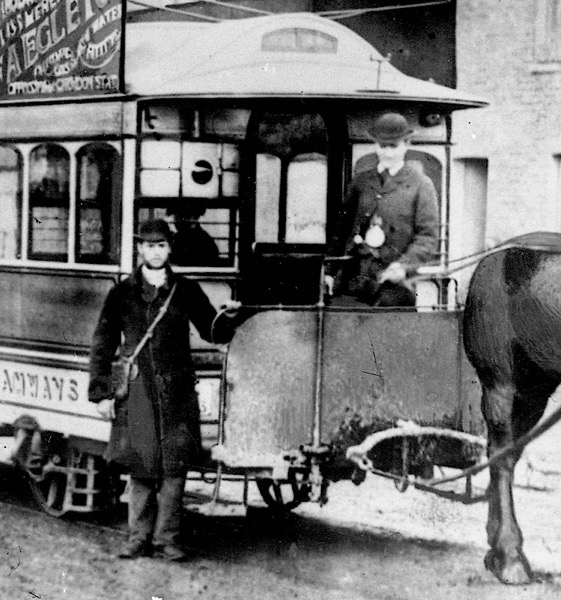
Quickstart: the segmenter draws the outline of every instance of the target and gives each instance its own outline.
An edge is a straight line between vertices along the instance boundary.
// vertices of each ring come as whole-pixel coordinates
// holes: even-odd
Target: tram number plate
[[[198,394],[200,411],[201,421],[217,421],[219,412],[219,401],[220,379],[216,377],[201,377],[196,386],[196,390]]]

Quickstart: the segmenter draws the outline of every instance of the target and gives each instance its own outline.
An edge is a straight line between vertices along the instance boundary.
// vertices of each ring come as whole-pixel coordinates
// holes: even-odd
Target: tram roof
[[[343,25],[311,13],[286,13],[277,15],[233,20],[218,23],[166,22],[132,22],[127,24],[125,75],[128,93],[143,96],[182,95],[208,97],[280,97],[357,98],[425,102],[454,109],[484,106],[486,102],[476,96],[430,82],[407,76],[391,65],[376,49],[360,36]]]

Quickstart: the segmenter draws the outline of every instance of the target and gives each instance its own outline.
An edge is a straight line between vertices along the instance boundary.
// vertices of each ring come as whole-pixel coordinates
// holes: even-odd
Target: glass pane
[[[68,208],[64,207],[48,206],[34,206],[31,211],[31,258],[42,260],[61,260],[66,258],[68,237]]]
[[[361,172],[372,169],[376,166],[377,160],[377,156],[375,153],[375,144],[369,143],[371,144],[354,144],[352,147],[352,154],[353,176],[358,174]]]
[[[321,244],[325,243],[326,208],[327,202],[327,161],[325,156],[315,153],[299,155],[291,162],[288,168],[287,201],[286,240],[289,243],[312,243]]]
[[[204,111],[203,115],[205,135],[214,136],[225,138],[245,139],[247,127],[251,112],[247,109],[241,109],[226,108],[222,109],[208,109]]]
[[[20,256],[21,197],[21,157],[17,151],[7,146],[0,146],[0,211],[2,215],[0,222],[0,259],[14,259]]]
[[[237,197],[239,192],[239,150],[237,145],[231,144],[223,144],[221,150],[222,192],[222,197]]]
[[[163,197],[179,197],[180,172],[171,170],[142,170],[140,177],[140,192],[142,196]]]
[[[69,182],[69,157],[67,151],[62,147],[56,144],[44,144],[35,148],[30,155],[30,238],[30,257],[39,260],[66,260],[68,249]]]
[[[179,266],[227,266],[233,264],[233,257],[230,252],[230,233],[232,229],[230,225],[230,220],[235,213],[228,209],[207,209],[203,202],[190,202],[168,209],[169,220],[174,234],[172,242],[172,263]]]
[[[180,155],[181,149],[179,141],[143,141],[141,147],[141,165],[143,168],[158,169],[178,169],[180,165]]]
[[[259,154],[256,158],[256,207],[255,240],[257,242],[274,243],[278,241],[279,215],[279,205],[281,170],[281,159],[270,154]]]
[[[77,257],[80,262],[116,262],[119,255],[119,237],[120,197],[119,193],[120,157],[113,147],[106,144],[89,144],[80,150],[77,156],[79,181],[77,198],[78,238]]]
[[[143,113],[142,130],[144,133],[173,132],[179,132],[183,130],[183,123],[178,108],[170,105],[154,105],[145,107]]]
[[[216,198],[219,194],[219,157],[222,145],[211,143],[183,142],[182,171],[182,190],[183,196],[198,198]]]

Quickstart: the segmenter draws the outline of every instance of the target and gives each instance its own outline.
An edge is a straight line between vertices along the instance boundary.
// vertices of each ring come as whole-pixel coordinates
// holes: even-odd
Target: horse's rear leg
[[[522,534],[515,517],[512,489],[515,465],[520,457],[521,451],[505,458],[490,468],[489,501],[489,508],[487,526],[487,535],[490,548],[485,558],[485,565],[501,582],[511,584],[524,584],[530,582],[532,577],[531,569],[522,549],[523,541]],[[515,389],[509,386],[496,386],[490,389],[484,388],[482,406],[488,429],[488,451],[490,455],[511,443],[516,438],[513,423],[513,407],[515,399]]]

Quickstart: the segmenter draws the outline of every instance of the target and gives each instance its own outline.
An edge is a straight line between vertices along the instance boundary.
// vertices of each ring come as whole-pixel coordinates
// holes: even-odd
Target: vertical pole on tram
[[[311,489],[310,500],[316,502],[320,501],[323,487],[323,478],[320,469],[318,458],[321,446],[322,391],[323,383],[323,357],[324,335],[325,307],[325,262],[322,261],[320,273],[320,281],[319,300],[317,304],[316,339],[315,373],[314,390],[314,405],[312,439],[312,451],[310,479],[311,479]]]

